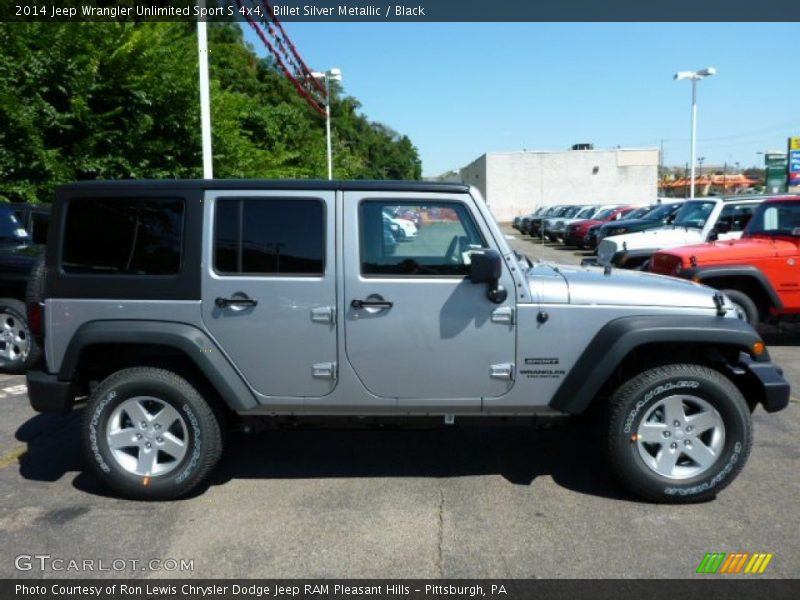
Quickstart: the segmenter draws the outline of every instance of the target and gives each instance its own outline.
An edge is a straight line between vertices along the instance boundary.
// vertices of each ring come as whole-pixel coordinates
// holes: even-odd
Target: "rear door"
[[[334,192],[280,192],[276,191],[220,192],[206,194],[206,237],[202,299],[203,319],[208,329],[248,382],[257,392],[269,396],[296,397],[319,397],[329,394],[335,387],[337,370],[335,291],[336,269],[334,258]]]
[[[406,399],[447,399],[479,407],[481,397],[501,397],[513,387],[515,340],[513,280],[504,264],[501,283],[509,292],[506,302],[494,304],[487,297],[487,284],[474,284],[468,279],[470,250],[493,245],[488,229],[470,210],[471,197],[445,194],[409,194],[344,192],[344,237],[345,291],[343,302],[347,359],[363,384],[372,393],[383,398],[398,398],[401,407]],[[418,214],[422,223],[413,238],[394,239],[383,217],[398,209],[407,214]]]

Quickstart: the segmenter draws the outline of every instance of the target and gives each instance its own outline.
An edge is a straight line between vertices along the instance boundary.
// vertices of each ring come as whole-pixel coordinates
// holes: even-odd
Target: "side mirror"
[[[469,277],[473,284],[481,283],[485,283],[489,285],[487,296],[492,303],[499,304],[505,301],[507,297],[507,291],[498,283],[502,273],[502,257],[499,252],[493,249],[485,249],[471,252],[471,265]]]

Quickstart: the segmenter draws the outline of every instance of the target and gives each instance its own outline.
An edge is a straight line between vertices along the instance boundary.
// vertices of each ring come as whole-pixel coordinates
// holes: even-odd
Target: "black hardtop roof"
[[[128,190],[147,189],[151,191],[155,189],[244,190],[266,190],[365,191],[458,193],[468,192],[470,186],[460,183],[419,181],[377,180],[291,180],[269,179],[181,179],[168,180],[90,180],[71,183],[60,186],[64,191],[74,192],[83,189],[88,190],[109,189]]]

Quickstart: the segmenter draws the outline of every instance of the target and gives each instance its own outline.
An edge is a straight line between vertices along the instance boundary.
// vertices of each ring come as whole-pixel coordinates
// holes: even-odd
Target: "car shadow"
[[[210,487],[224,485],[235,479],[305,479],[326,478],[417,477],[443,478],[499,474],[510,484],[529,486],[540,476],[550,477],[560,486],[580,493],[621,500],[638,501],[615,481],[605,465],[594,430],[583,421],[574,420],[544,430],[526,426],[450,426],[431,429],[348,429],[292,428],[270,429],[257,434],[232,433],[228,435],[225,453],[210,478],[189,497],[201,495]],[[78,472],[72,484],[83,492],[101,496],[114,496],[86,466],[79,442],[79,410],[67,416],[36,415],[17,430],[17,439],[27,443],[28,451],[20,457],[20,474],[27,480],[53,482],[70,473]]]
[[[800,346],[800,323],[781,323],[777,325],[763,324],[758,325],[758,331],[765,343],[769,346]]]

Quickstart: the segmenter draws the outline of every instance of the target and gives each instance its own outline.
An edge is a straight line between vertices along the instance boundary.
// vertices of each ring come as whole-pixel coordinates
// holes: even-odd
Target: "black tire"
[[[723,294],[727,295],[736,308],[741,314],[745,321],[755,327],[760,322],[760,316],[758,308],[751,298],[746,294],[737,290],[725,289],[727,290],[721,290]]]
[[[620,387],[613,395],[610,402],[606,446],[609,462],[613,472],[628,489],[645,499],[665,503],[687,503],[704,501],[710,499],[732,482],[744,466],[751,450],[752,438],[750,411],[744,398],[736,386],[722,374],[707,367],[693,364],[674,364],[651,369],[640,374]],[[713,407],[724,425],[724,439],[714,460],[707,469],[694,476],[680,479],[663,476],[646,464],[641,454],[638,434],[643,419],[649,410],[665,398],[681,394],[700,399]],[[677,443],[679,439],[677,429],[672,439]],[[683,461],[685,456],[680,450],[677,455]]]
[[[91,395],[83,415],[81,427],[81,437],[86,458],[97,476],[114,491],[127,498],[147,500],[167,500],[184,496],[202,482],[217,463],[222,453],[222,424],[209,404],[188,381],[171,371],[149,367],[137,367],[122,370],[112,374],[99,384]],[[126,470],[112,454],[107,437],[110,419],[116,408],[126,401],[138,396],[153,397],[175,409],[184,421],[186,428],[186,455],[170,471],[160,475],[144,476]]]
[[[0,316],[3,320],[3,330],[10,328],[17,333],[18,337],[27,342],[27,346],[14,345],[12,341],[0,341],[0,349],[10,353],[0,357],[0,372],[11,374],[23,374],[40,359],[41,351],[31,333],[28,321],[26,306],[19,300],[12,298],[0,298]]]
[[[26,289],[26,295],[25,300],[27,304],[43,302],[44,298],[45,268],[44,257],[41,257],[30,272]]]

